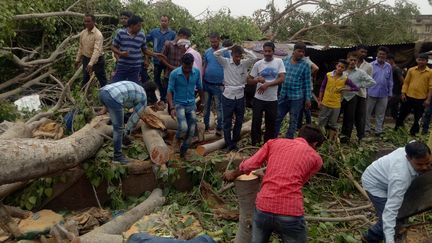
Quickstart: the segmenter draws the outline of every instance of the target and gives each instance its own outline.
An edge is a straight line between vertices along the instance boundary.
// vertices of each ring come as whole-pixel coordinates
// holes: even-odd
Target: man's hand
[[[121,57],[128,57],[128,51],[121,51],[119,55]]]
[[[170,113],[171,118],[175,120],[176,120],[176,112],[175,108],[171,108]]]
[[[402,102],[406,102],[407,99],[405,94],[403,93],[402,92],[401,98]]]
[[[227,170],[229,171],[225,171],[223,175],[224,179],[224,180],[229,182],[234,181],[237,177],[241,175],[238,170]]]
[[[263,83],[258,89],[258,91],[257,89],[258,94],[262,94],[266,91],[269,86],[268,83]]]
[[[305,109],[310,109],[311,107],[311,101],[310,100],[306,100],[305,105]]]
[[[322,105],[322,103],[319,99],[317,102],[318,104],[318,108],[321,109]]]
[[[104,106],[101,110],[97,112],[97,116],[103,115],[107,113],[107,108]]]
[[[265,82],[265,81],[264,77],[260,76],[259,76],[256,78],[255,79],[257,83],[261,83],[264,84]]]
[[[93,66],[91,65],[87,65],[86,71],[87,71],[90,76],[93,71]]]
[[[430,99],[426,99],[423,104],[425,108],[428,108],[430,106],[431,102],[431,100]]]

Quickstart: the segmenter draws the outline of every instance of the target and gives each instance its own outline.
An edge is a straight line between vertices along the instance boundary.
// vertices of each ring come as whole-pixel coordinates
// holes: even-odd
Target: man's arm
[[[199,97],[200,99],[198,104],[197,105],[197,111],[200,112],[203,110],[204,106],[204,94],[203,87],[202,83],[201,76],[198,76],[198,78],[196,82],[195,86],[198,91]]]
[[[282,83],[285,79],[285,73],[279,73],[277,79],[273,80],[275,81],[268,82],[264,81],[264,83],[258,88],[257,92],[261,94],[265,92],[266,91],[268,87],[275,86],[276,86]]]
[[[359,90],[359,86],[358,88],[350,79],[347,79],[345,84],[351,88],[347,91],[357,91]]]
[[[257,56],[251,51],[246,49],[244,49],[245,53],[244,59],[243,61],[246,66],[250,66],[251,65],[257,60]]]
[[[240,164],[238,169],[224,172],[224,176],[225,180],[229,181],[233,181],[234,180],[239,176],[244,174],[248,174],[252,171],[261,167],[265,160],[266,162],[268,158],[269,142],[272,140],[270,140],[263,145],[253,156],[246,160],[245,160]]]
[[[404,80],[402,87],[401,97],[402,101],[406,101],[406,94],[409,88],[411,80],[411,70],[408,70],[407,75]]]
[[[304,82],[305,92],[305,107],[306,109],[310,109],[311,105],[311,99],[310,101],[312,91],[311,82],[312,84],[311,77],[312,79],[311,72],[311,68],[307,65],[306,65],[304,77],[305,78]]]
[[[168,105],[169,113],[173,119],[176,119],[176,112],[175,107],[173,103],[173,94],[175,87],[175,79],[174,72],[171,72],[169,78],[167,90],[167,101]]]
[[[227,50],[229,50],[229,48],[222,48],[218,50],[213,53],[220,65],[224,67],[228,64],[228,60],[224,57],[223,56],[223,52]]]
[[[318,106],[320,107],[326,87],[328,79],[327,76],[327,74],[322,82],[319,93],[318,102]]]
[[[364,71],[360,69],[359,68],[359,72],[361,72],[360,80],[361,86],[360,84],[360,88],[369,88],[375,85],[376,83],[376,81],[368,74]]]
[[[388,89],[388,97],[391,97],[393,94],[393,74],[391,66],[390,67],[390,76],[388,80],[387,79]]]
[[[145,98],[144,100],[136,105],[132,114],[128,120],[125,127],[125,132],[128,136],[131,133],[136,126],[141,117],[143,117],[147,102]]]
[[[103,37],[101,33],[100,35],[96,35],[94,47],[93,53],[90,60],[88,65],[92,66],[97,62],[99,57],[102,55],[103,49]]]
[[[402,204],[404,197],[404,195],[409,187],[409,183],[402,181],[398,174],[397,176],[393,176],[389,179],[388,188],[387,199],[382,216],[383,224],[383,232],[385,236],[385,243],[393,243],[395,234],[396,219],[398,211]]]
[[[258,83],[265,83],[265,79],[263,77],[259,76],[257,63],[256,62],[254,66],[253,66],[251,71],[249,75],[248,76],[247,80],[247,84],[252,85],[256,85]]]

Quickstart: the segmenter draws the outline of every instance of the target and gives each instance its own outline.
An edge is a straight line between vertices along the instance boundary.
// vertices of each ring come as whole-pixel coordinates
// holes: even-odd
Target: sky
[[[206,11],[206,9],[213,11],[217,11],[222,8],[228,8],[231,10],[231,14],[236,17],[244,15],[245,16],[252,16],[253,12],[258,9],[263,9],[269,1],[267,0],[171,0],[175,3],[188,9],[191,14],[200,18],[199,15]],[[412,2],[415,2],[419,8],[421,14],[432,14],[432,6],[428,4],[428,0],[412,0]],[[280,10],[286,4],[287,0],[275,0],[275,4]],[[386,3],[392,5],[394,4],[394,0],[386,0]]]

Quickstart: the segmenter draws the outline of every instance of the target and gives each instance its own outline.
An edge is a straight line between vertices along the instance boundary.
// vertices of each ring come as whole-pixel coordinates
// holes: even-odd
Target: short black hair
[[[132,15],[133,17],[133,13],[130,11],[125,10],[127,11],[122,11],[120,14],[120,16],[126,16],[130,18]]]
[[[216,32],[212,32],[209,34],[209,38],[220,38],[220,34]]]
[[[387,55],[387,59],[394,60],[395,60],[395,55],[391,53],[390,53]]]
[[[234,45],[231,50],[232,52],[232,54],[242,54],[244,53],[244,49],[240,46],[238,45]]]
[[[405,146],[405,151],[407,155],[408,158],[413,159],[420,159],[430,155],[431,153],[431,151],[427,144],[426,144],[423,142],[418,141],[414,141],[409,143]]]
[[[192,54],[191,53],[187,53],[183,55],[181,59],[182,64],[190,65],[194,63],[194,58]]]
[[[294,50],[301,49],[305,51],[306,51],[306,47],[305,43],[301,42],[296,42],[294,46]]]
[[[85,17],[90,17],[94,23],[96,20],[96,19],[94,15],[89,13],[87,13],[86,12]]]
[[[191,30],[185,27],[181,27],[183,28],[180,28],[177,34],[179,35],[183,35],[187,37],[188,39],[191,35]]]
[[[272,48],[273,52],[275,49],[275,44],[272,42],[265,42],[263,45],[263,50],[265,47],[269,47]]]
[[[358,52],[354,51],[352,51],[347,54],[347,58],[352,57],[356,58],[357,60],[358,56]]]
[[[386,54],[390,53],[390,51],[388,47],[384,46],[379,46],[377,50],[377,51],[381,51],[386,53]]]
[[[132,16],[128,19],[127,24],[128,27],[132,25],[136,25],[136,24],[144,22],[143,21],[143,20],[140,16],[134,15]]]
[[[226,39],[222,42],[222,46],[225,47],[229,47],[233,45],[233,44],[232,40],[228,39]]]
[[[347,60],[343,59],[339,59],[338,62],[338,63],[345,64],[343,65],[348,66],[348,64]]]
[[[160,18],[165,17],[169,20],[167,21],[170,21],[170,16],[169,16],[166,14],[162,14],[160,17]]]
[[[418,56],[418,58],[428,60],[429,59],[429,55],[426,53],[420,53]]]
[[[368,47],[365,45],[361,44],[356,47],[356,51],[363,49],[367,51],[368,51]]]
[[[325,137],[322,132],[320,128],[316,126],[312,125],[304,125],[300,130],[298,136],[303,138],[310,144],[317,143],[317,147],[321,146],[324,141],[325,141]]]

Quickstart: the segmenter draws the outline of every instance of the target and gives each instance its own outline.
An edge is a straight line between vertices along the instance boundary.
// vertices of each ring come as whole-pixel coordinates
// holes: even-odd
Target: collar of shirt
[[[419,175],[420,174],[416,171],[415,170],[412,166],[410,161],[407,160],[409,172],[410,172],[411,176],[415,176],[414,177]]]
[[[296,140],[309,145],[309,144],[305,139],[301,137],[298,137],[293,140]]]
[[[376,60],[371,63],[373,66],[379,66],[383,68],[387,67],[385,66],[390,66],[391,69],[391,65],[389,63],[385,62],[382,64],[381,64]]]
[[[335,77],[336,76],[336,72],[334,69],[331,74],[332,77]],[[338,78],[344,78],[345,74],[343,74]]]
[[[293,60],[291,60],[293,56],[291,55],[292,56],[287,56],[284,60],[289,64],[293,65],[298,64],[304,62],[305,62],[304,58],[302,58],[296,61],[298,62],[294,64],[290,62]]]
[[[95,33],[97,28],[96,27],[95,25],[89,32],[87,28],[87,32],[89,33]]]
[[[199,70],[195,68],[192,68],[192,70],[190,74],[189,79],[186,79],[188,81],[190,80],[190,76],[194,75],[198,72],[197,71],[199,72]],[[187,77],[184,75],[182,67],[180,65],[180,69],[178,73],[176,74],[179,76],[183,75],[185,78]]]
[[[426,66],[424,70],[419,70],[418,66],[417,66],[414,68],[420,72],[428,72],[432,70],[430,68]]]

